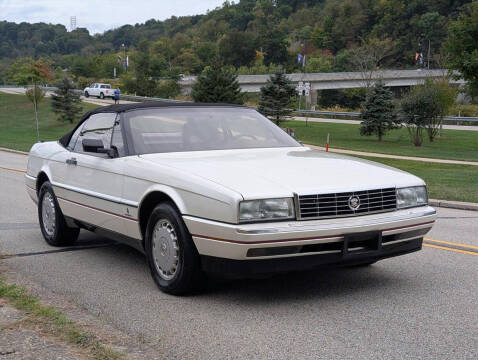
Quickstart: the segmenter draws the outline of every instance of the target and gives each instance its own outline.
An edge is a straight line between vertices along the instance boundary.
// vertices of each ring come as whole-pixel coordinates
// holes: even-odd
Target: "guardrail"
[[[308,110],[297,110],[292,112],[295,114],[306,115],[329,116],[335,117],[340,116],[358,118],[360,117],[361,113],[357,112],[346,112],[330,111]],[[468,117],[450,116],[446,116],[442,119],[445,121],[455,121],[459,123],[462,122],[470,122],[474,123],[474,122],[478,123],[478,117]],[[404,116],[399,116],[402,117]]]

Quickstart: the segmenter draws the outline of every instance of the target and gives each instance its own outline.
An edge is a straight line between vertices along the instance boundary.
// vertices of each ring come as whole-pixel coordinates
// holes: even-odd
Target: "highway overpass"
[[[420,70],[391,70],[379,71],[371,73],[353,72],[327,73],[299,73],[287,74],[288,78],[295,84],[301,82],[306,83],[310,83],[310,95],[313,102],[316,98],[316,90],[357,88],[365,87],[368,81],[382,79],[387,86],[394,87],[412,86],[423,82],[427,78],[441,78],[447,75],[447,70],[440,69],[430,70],[422,69]],[[243,92],[259,92],[261,87],[265,84],[270,75],[238,75],[238,81]],[[186,76],[180,82],[183,93],[189,94],[196,80],[196,76]],[[463,80],[449,80],[455,83],[463,83]]]

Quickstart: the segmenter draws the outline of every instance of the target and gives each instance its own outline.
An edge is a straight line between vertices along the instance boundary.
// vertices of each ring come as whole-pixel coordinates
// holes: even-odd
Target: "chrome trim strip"
[[[267,256],[247,257],[243,258],[244,261],[251,260],[272,259],[275,258],[286,258],[303,256],[318,255],[324,255],[329,254],[340,253],[343,251],[339,250],[327,250],[329,251],[315,252],[297,253],[291,254],[273,255]]]
[[[138,202],[135,202],[126,200],[116,197],[108,195],[105,195],[97,192],[81,189],[73,186],[52,182],[52,185],[55,186],[68,190],[79,193],[85,195],[90,196],[119,204],[134,207],[138,207]]]
[[[408,238],[402,239],[397,240],[388,242],[382,242],[382,246],[385,246],[397,243],[408,241],[419,238],[421,238],[424,236],[422,235],[418,236],[416,236]]]
[[[299,199],[299,195],[296,193],[294,193],[293,196],[294,209],[296,217],[296,220],[301,220],[301,215]]]

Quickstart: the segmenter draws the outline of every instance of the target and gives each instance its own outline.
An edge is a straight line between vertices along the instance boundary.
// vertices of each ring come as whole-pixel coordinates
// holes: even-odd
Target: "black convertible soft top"
[[[247,108],[246,106],[234,104],[214,103],[200,103],[184,101],[152,101],[150,102],[119,104],[115,104],[107,106],[101,106],[84,114],[78,124],[70,131],[60,138],[59,142],[65,147],[67,146],[75,130],[87,119],[92,115],[100,113],[119,113],[137,109],[154,108],[177,107],[238,107]]]

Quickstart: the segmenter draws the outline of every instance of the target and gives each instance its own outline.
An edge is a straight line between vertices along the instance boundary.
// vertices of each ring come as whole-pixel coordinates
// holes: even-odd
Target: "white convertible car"
[[[59,140],[35,144],[29,154],[26,188],[32,199],[38,203],[39,224],[45,240],[53,246],[71,245],[77,239],[80,228],[96,232],[133,246],[146,254],[153,278],[161,290],[174,294],[189,292],[201,282],[205,272],[251,276],[268,273],[306,269],[322,266],[353,266],[370,264],[379,260],[420,250],[423,238],[435,222],[436,212],[429,206],[425,183],[417,177],[393,168],[367,161],[314,150],[303,146],[253,109],[234,105],[153,102],[149,103],[115,105],[99,108],[86,114],[76,128]]]

